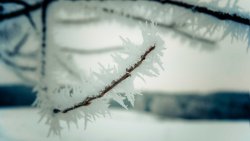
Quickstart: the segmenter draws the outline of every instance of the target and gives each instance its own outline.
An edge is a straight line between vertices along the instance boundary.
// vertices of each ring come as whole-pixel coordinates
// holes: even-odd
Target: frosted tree
[[[70,126],[72,122],[76,124],[80,118],[84,118],[86,124],[90,121],[101,115],[109,114],[108,109],[110,99],[117,101],[122,107],[127,108],[123,101],[126,99],[133,105],[135,100],[134,96],[140,93],[134,89],[133,82],[136,77],[155,76],[159,75],[159,69],[163,69],[161,59],[165,45],[157,31],[162,28],[172,30],[177,34],[176,38],[186,38],[190,43],[199,42],[206,48],[205,44],[215,44],[227,36],[235,40],[247,41],[248,47],[250,43],[249,38],[250,34],[249,27],[250,22],[249,17],[249,13],[239,8],[237,0],[220,1],[204,0],[187,0],[132,1],[65,1],[53,0],[35,1],[31,3],[26,1],[10,0],[2,0],[0,6],[1,38],[5,43],[1,43],[0,54],[0,59],[8,66],[27,82],[33,83],[37,82],[35,88],[38,94],[35,104],[39,107],[42,117],[50,127],[49,133],[60,134],[61,129],[61,122],[65,122]],[[67,48],[63,48],[56,44],[54,40],[53,29],[56,20],[67,23],[78,22],[82,19],[73,19],[68,13],[79,15],[88,15],[90,20],[100,17],[109,18],[113,20],[118,20],[132,26],[131,21],[138,21],[141,29],[142,43],[138,45],[133,43],[127,39],[121,38],[123,42],[122,50],[112,55],[114,62],[112,66],[101,64],[98,70],[95,70],[88,75],[75,64],[68,52],[74,52],[74,50]],[[33,30],[32,34],[40,38],[41,47],[25,53],[21,51],[29,35],[28,28],[18,24],[20,21],[29,23]],[[24,33],[19,41],[13,47],[12,42],[16,42],[12,36],[18,33]],[[13,8],[7,4],[14,4],[19,5],[11,11],[4,11],[4,7]],[[31,13],[37,10],[40,11],[40,18],[36,18]],[[20,59],[32,61],[30,63],[20,64]],[[35,57],[39,57],[39,63],[34,62]],[[38,79],[32,77],[35,73],[39,75]],[[65,14],[64,18],[60,17],[61,12]]]

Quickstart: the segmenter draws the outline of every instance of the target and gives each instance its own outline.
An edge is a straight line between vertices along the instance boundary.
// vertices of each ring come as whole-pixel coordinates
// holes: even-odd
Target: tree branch
[[[107,47],[99,49],[90,49],[92,50],[88,49],[78,49],[70,47],[63,47],[62,46],[61,51],[70,53],[79,54],[94,54],[105,53],[113,51],[115,51],[123,49],[122,47]]]
[[[24,83],[24,84],[28,85],[33,86],[37,83],[37,81],[31,78],[30,78],[23,73],[23,71],[15,69],[13,69],[14,72],[17,77],[21,79]]]
[[[38,2],[32,5],[30,5],[19,10],[4,14],[0,13],[0,20],[1,22],[5,20],[16,18],[20,16],[26,15],[30,13],[31,12],[32,12],[41,8],[43,2]],[[0,1],[0,3],[3,3],[3,1]]]
[[[36,67],[22,66],[15,63],[7,59],[2,56],[1,55],[0,53],[0,59],[7,65],[15,69],[21,70],[24,71],[29,71],[34,72],[36,69]]]
[[[13,50],[14,51],[6,51],[6,54],[10,57],[12,57],[20,54],[20,50],[24,44],[27,40],[29,35],[27,32],[15,46]]]
[[[21,5],[26,9],[29,9],[30,7],[30,6],[27,2],[20,0],[2,0],[1,3],[13,3]],[[28,13],[24,13],[24,14],[27,18],[31,25],[36,31],[37,29],[37,28],[34,21],[31,16],[30,13],[31,12],[26,12]]]
[[[182,1],[172,0],[152,0],[150,1],[155,1],[160,3],[163,4],[169,4],[185,8],[191,10],[191,11],[201,13],[212,16],[218,19],[223,20],[228,20],[232,21],[246,25],[250,26],[250,19],[242,17],[239,14],[235,13],[227,13],[225,12],[212,10],[206,7],[199,6],[186,3]]]
[[[9,19],[17,17],[23,15],[25,15],[25,13],[29,13],[38,9],[42,7],[43,2],[39,2],[35,4],[23,9],[10,13],[9,13],[2,15],[0,13],[0,21],[7,19]],[[156,22],[157,25],[161,27],[166,28],[173,30],[178,33],[181,34],[186,37],[192,39],[198,40],[204,42],[208,44],[214,44],[218,41],[209,40],[205,38],[200,37],[192,35],[186,32],[179,30],[172,24],[169,25],[164,23],[158,23]],[[123,16],[134,19],[135,20],[145,22],[152,23],[152,20],[137,16],[133,15],[126,14],[115,11],[113,9],[103,8],[103,11],[108,13],[119,14],[122,16]],[[157,1],[162,3],[164,3],[161,1]]]
[[[42,77],[46,76],[45,75],[46,59],[45,60],[46,56],[47,38],[47,10],[49,5],[49,1],[48,0],[44,0],[44,2],[42,4],[41,16],[42,28],[41,44],[41,72],[40,72]]]
[[[205,14],[210,15],[217,18],[221,20],[229,20],[247,25],[250,25],[250,19],[244,18],[240,16],[236,13],[232,14],[225,13],[220,11],[215,11],[211,10],[206,7],[203,7],[190,4],[179,1],[169,0],[152,0],[150,1],[155,1],[160,3],[163,4],[170,4],[189,9],[193,11],[194,12],[204,13]],[[20,10],[5,14],[0,14],[0,21],[2,21],[8,19],[14,18],[27,14],[40,8],[41,8],[44,2],[39,2],[35,4],[34,4]],[[156,23],[158,26],[171,29],[178,33],[182,34],[183,35],[188,38],[193,39],[199,40],[208,44],[214,44],[218,41],[209,40],[205,38],[192,35],[186,32],[179,30],[171,25],[168,25],[164,23]],[[148,19],[142,17],[134,16],[136,15],[122,14],[120,13],[122,16],[129,17],[135,20],[152,23],[152,21]],[[104,13],[105,12],[114,13],[117,12],[112,9],[103,8]],[[33,22],[30,23],[34,26]],[[51,0],[54,1],[56,0]]]
[[[170,29],[177,33],[178,33],[186,37],[187,38],[203,42],[208,44],[212,44],[212,45],[217,43],[217,41],[207,39],[202,37],[196,36],[192,34],[190,34],[184,31],[178,29],[176,24],[170,24],[162,23],[150,20],[140,16],[131,15],[126,13],[116,11],[113,9],[106,8],[102,8],[103,12],[114,14],[115,14],[126,17],[126,18],[130,18],[134,20],[139,21],[146,23],[153,23],[160,27]]]
[[[96,17],[92,17],[90,18],[86,18],[72,19],[61,19],[57,20],[58,23],[66,25],[75,25],[90,24],[96,22],[100,20],[100,18]]]
[[[122,76],[117,79],[112,81],[111,84],[107,85],[103,90],[102,89],[98,95],[94,96],[87,97],[86,99],[79,103],[73,106],[62,110],[58,109],[53,109],[53,112],[56,113],[66,113],[70,111],[83,106],[87,106],[91,104],[92,101],[98,99],[102,97],[119,84],[123,81],[130,77],[132,72],[141,65],[148,55],[154,50],[156,46],[154,45],[155,46],[150,46],[141,56],[139,61],[138,61],[134,64],[126,69],[126,71]]]
[[[186,3],[181,1],[171,0],[150,0],[153,1],[158,2],[162,4],[169,4],[174,5],[188,9],[192,10],[193,12],[197,12],[205,14],[210,15],[217,18],[221,20],[230,20],[239,23],[247,25],[250,25],[250,19],[241,17],[241,16],[236,13],[231,14],[219,11],[215,11],[210,9],[206,7],[198,6]],[[0,14],[0,21],[6,20],[7,19],[16,18],[16,17],[24,15],[24,14],[32,12],[41,8],[43,2],[38,2],[34,4],[20,10],[15,11],[10,13],[4,14]],[[1,0],[0,4],[2,2]]]

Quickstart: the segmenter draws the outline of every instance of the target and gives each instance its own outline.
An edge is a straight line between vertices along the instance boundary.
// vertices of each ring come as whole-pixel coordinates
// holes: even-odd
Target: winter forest
[[[60,140],[67,141],[71,140],[112,141],[130,140],[153,141],[248,141],[250,137],[250,128],[249,124],[250,114],[250,56],[249,52],[250,44],[250,2],[243,0],[132,0],[123,1],[99,0],[88,1],[82,0],[0,0],[0,141],[49,141]]]

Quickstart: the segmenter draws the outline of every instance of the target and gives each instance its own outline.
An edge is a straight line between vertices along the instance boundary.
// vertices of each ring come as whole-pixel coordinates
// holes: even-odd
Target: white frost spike
[[[42,79],[40,84],[37,88],[38,94],[36,102],[37,106],[41,108],[40,112],[43,118],[50,127],[49,135],[52,133],[60,136],[60,131],[62,130],[61,123],[65,121],[70,129],[72,123],[77,126],[78,120],[84,118],[86,127],[88,121],[93,121],[101,115],[106,116],[104,115],[108,114],[109,100],[112,99],[119,103],[122,106],[127,109],[127,106],[124,102],[125,98],[130,102],[132,106],[134,105],[135,95],[139,93],[134,89],[133,82],[136,77],[143,77],[144,75],[151,76],[157,76],[162,63],[160,59],[164,49],[162,40],[158,34],[155,26],[153,24],[145,26],[142,32],[143,41],[140,45],[136,45],[127,39],[123,39],[124,43],[124,50],[118,53],[112,55],[113,58],[116,65],[110,66],[102,64],[98,64],[100,69],[93,72],[88,76],[84,76],[82,71],[75,67],[72,71],[72,66],[77,67],[72,60],[67,60],[64,55],[57,53],[59,52],[55,44],[50,39],[48,42],[48,52],[46,59],[46,76]]]

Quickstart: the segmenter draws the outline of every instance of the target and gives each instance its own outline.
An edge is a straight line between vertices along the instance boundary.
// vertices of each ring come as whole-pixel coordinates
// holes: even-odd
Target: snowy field
[[[80,121],[78,129],[73,126],[70,130],[64,129],[61,137],[47,137],[48,127],[43,124],[45,123],[38,123],[39,117],[38,110],[33,108],[17,108],[9,109],[0,109],[0,141],[72,141],[249,141],[250,137],[250,127],[248,121],[194,121],[184,120],[162,119],[147,113],[141,113],[130,110],[111,110],[112,117],[99,118],[94,122],[89,124],[86,130],[83,129],[84,122]]]

